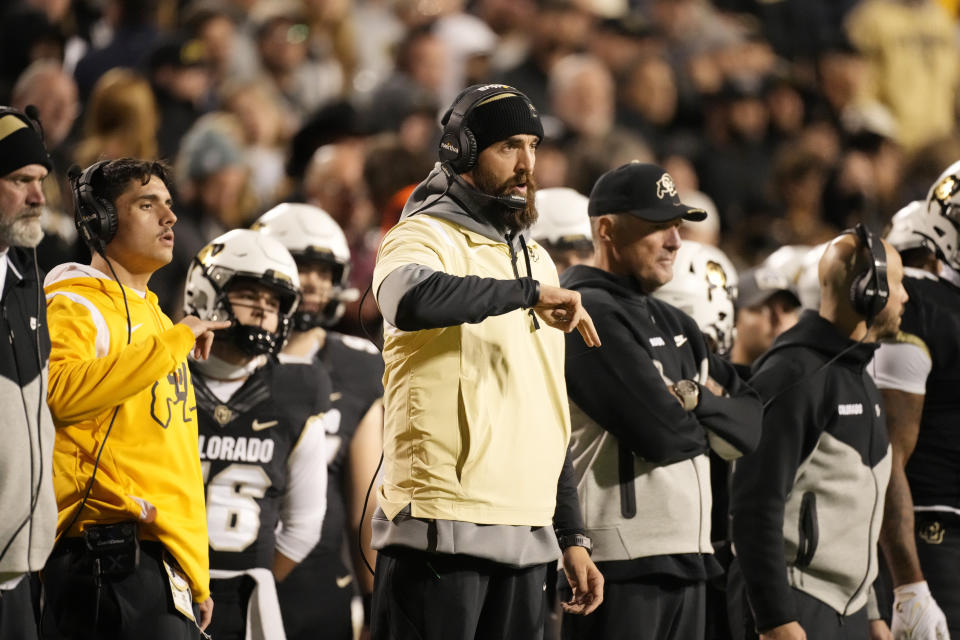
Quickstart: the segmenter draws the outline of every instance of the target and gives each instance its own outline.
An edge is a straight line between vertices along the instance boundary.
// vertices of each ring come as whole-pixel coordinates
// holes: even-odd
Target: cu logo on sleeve
[[[151,390],[151,416],[155,422],[166,430],[175,416],[180,415],[183,422],[191,422],[192,418],[187,413],[195,408],[187,408],[189,382],[187,365],[184,361],[177,369],[156,381]]]

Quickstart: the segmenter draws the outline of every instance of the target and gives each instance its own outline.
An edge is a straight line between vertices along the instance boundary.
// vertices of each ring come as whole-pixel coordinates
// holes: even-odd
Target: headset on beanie
[[[453,106],[444,127],[439,147],[439,158],[441,162],[448,165],[457,174],[465,173],[475,167],[479,153],[476,137],[466,123],[467,118],[479,104],[491,98],[502,95],[515,95],[529,101],[526,97],[515,88],[501,84],[487,84],[465,92]]]
[[[448,189],[462,191],[470,187],[458,176],[475,168],[480,153],[476,137],[466,122],[473,110],[480,105],[497,96],[511,95],[521,98],[532,108],[530,101],[524,94],[511,86],[500,84],[486,84],[467,91],[452,105],[444,127],[438,150],[438,156],[448,178]],[[511,208],[522,208],[527,205],[525,197],[513,195],[493,196],[482,194],[488,199]]]
[[[118,217],[114,204],[108,200],[96,195],[94,185],[103,169],[110,161],[100,161],[91,165],[81,172],[77,166],[71,167],[69,174],[73,187],[76,205],[75,214],[75,225],[86,243],[103,256],[106,245],[115,237],[118,226]]]

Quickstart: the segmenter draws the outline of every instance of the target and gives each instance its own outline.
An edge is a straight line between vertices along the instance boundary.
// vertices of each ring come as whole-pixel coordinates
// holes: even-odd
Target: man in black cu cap
[[[600,349],[589,349],[578,335],[567,334],[566,371],[572,423],[571,450],[588,537],[593,539],[593,559],[605,577],[606,591],[603,605],[589,618],[564,617],[563,638],[698,640],[705,635],[705,581],[721,572],[710,542],[711,493],[708,454],[710,447],[728,460],[754,449],[760,434],[761,406],[755,394],[738,377],[731,364],[712,354],[694,320],[678,309],[649,295],[673,278],[673,263],[681,242],[677,228],[686,221],[703,221],[706,212],[681,204],[671,176],[656,165],[633,162],[606,173],[594,184],[589,204],[595,250],[595,267],[578,265],[564,272],[561,285],[578,292],[604,340]]]

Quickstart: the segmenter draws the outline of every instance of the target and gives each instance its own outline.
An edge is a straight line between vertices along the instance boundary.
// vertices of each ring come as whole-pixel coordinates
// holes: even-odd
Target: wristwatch
[[[697,407],[699,400],[699,385],[691,380],[682,379],[673,384],[673,391],[680,398],[684,411],[692,411]]]
[[[558,542],[562,551],[572,546],[579,546],[585,548],[588,554],[592,554],[592,541],[587,535],[579,533],[574,534],[570,534],[558,537]]]

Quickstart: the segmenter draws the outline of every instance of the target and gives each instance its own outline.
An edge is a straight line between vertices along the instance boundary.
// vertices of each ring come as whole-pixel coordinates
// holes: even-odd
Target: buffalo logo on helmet
[[[960,182],[954,175],[949,175],[944,177],[934,190],[934,195],[937,200],[942,203],[946,203],[960,188]]]

